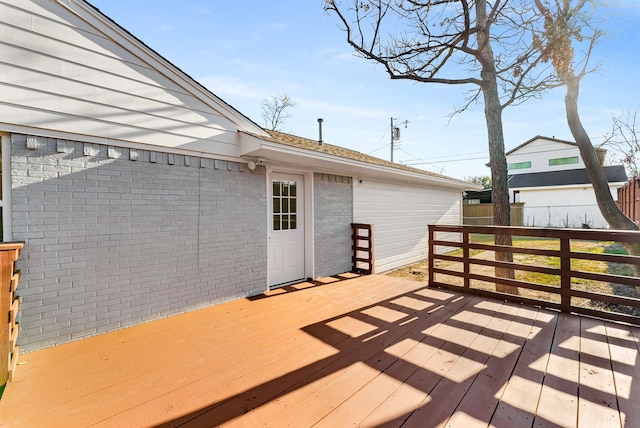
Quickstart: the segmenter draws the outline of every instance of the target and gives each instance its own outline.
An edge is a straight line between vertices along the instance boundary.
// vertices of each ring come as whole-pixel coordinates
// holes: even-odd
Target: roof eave
[[[549,188],[558,189],[564,189],[586,187],[592,187],[594,186],[590,183],[575,184],[553,185],[529,186],[513,187],[509,187],[510,190],[532,190],[551,189]],[[613,188],[623,187],[627,182],[609,182],[608,185]]]
[[[247,139],[244,139],[241,156],[245,158],[263,159],[266,166],[280,166],[313,168],[315,172],[320,172],[344,175],[356,177],[361,176],[385,178],[396,181],[427,183],[444,187],[452,187],[458,189],[481,189],[482,187],[475,184],[448,178],[409,171],[382,165],[377,165],[334,155],[305,149],[270,141],[266,141],[254,136],[246,134]]]

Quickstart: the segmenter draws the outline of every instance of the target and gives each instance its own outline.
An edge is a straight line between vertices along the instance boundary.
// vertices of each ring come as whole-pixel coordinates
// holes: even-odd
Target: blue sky
[[[486,130],[482,105],[475,105],[468,111],[450,118],[451,112],[464,103],[464,87],[391,81],[381,67],[357,57],[347,45],[334,17],[323,13],[323,0],[234,1],[180,0],[89,0],[93,5],[235,108],[262,126],[261,104],[263,100],[277,94],[287,94],[299,105],[291,110],[285,129],[295,135],[314,139],[318,137],[317,118],[324,118],[323,141],[386,159],[390,158],[390,117],[409,122],[407,128],[401,127],[401,139],[393,160],[459,178],[489,174]],[[607,34],[597,47],[596,56],[601,65],[598,73],[586,77],[581,86],[580,109],[584,124],[594,143],[599,143],[611,126],[611,114],[640,109],[640,33],[640,2],[636,0],[607,0],[603,28]],[[572,140],[564,115],[564,89],[560,88],[546,95],[542,101],[531,100],[520,106],[507,108],[504,115],[505,145],[508,150],[537,135]]]

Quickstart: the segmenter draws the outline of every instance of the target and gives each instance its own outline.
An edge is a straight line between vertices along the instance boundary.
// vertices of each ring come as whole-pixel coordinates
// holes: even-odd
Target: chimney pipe
[[[319,138],[318,142],[320,146],[321,145],[323,144],[322,135],[322,126],[323,120],[322,118],[318,118],[317,120],[319,125]]]

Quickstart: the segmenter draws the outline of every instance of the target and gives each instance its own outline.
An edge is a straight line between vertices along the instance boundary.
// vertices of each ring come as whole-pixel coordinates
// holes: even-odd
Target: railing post
[[[470,261],[469,238],[469,232],[465,229],[462,236],[463,240],[463,265],[464,275],[463,279],[464,283],[464,288],[469,289],[470,287]]]
[[[435,263],[434,259],[435,249],[434,242],[433,244],[435,238],[434,225],[429,225],[428,228],[428,286],[433,286],[434,280],[434,271]]]
[[[560,258],[561,256],[560,265],[561,287],[561,310],[564,312],[570,312],[571,304],[571,259],[570,238],[560,238]]]

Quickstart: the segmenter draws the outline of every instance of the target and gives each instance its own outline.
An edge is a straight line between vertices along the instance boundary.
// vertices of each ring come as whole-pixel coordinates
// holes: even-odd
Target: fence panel
[[[618,189],[618,205],[625,215],[637,224],[640,224],[640,175],[634,177],[621,188]]]
[[[490,204],[463,204],[463,225],[472,225],[485,226],[493,225],[493,205],[489,203]],[[514,226],[523,226],[523,203],[510,203],[511,225]]]

